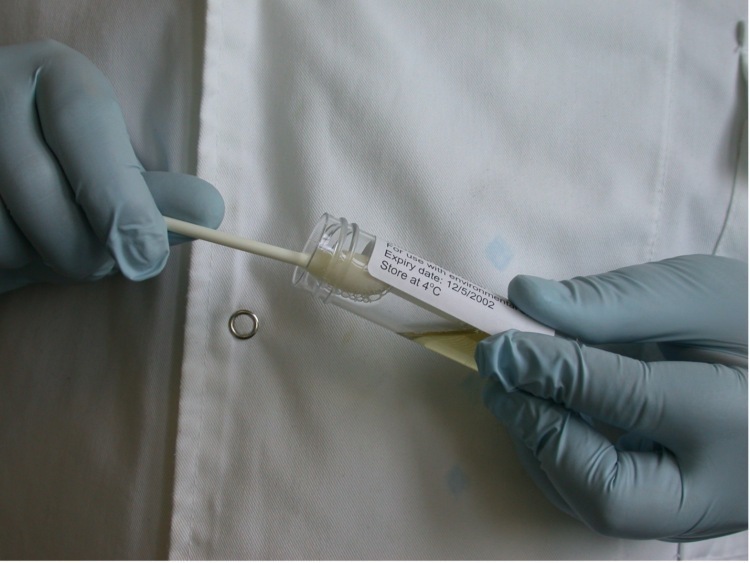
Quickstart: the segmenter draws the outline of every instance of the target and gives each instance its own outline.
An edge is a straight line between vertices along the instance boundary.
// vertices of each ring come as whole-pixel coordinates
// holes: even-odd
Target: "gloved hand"
[[[209,184],[192,176],[160,172],[145,172],[133,151],[114,91],[102,73],[83,55],[55,41],[45,41],[0,48],[0,256],[0,293],[37,281],[95,280],[119,270],[129,279],[142,280],[160,273],[169,255],[169,241],[162,214],[216,228],[223,217],[224,206],[220,194]]]
[[[589,344],[658,342],[666,360],[645,362],[568,339],[511,331],[488,338],[478,346],[476,358],[480,374],[489,377],[484,396],[487,407],[506,425],[526,470],[554,504],[601,533],[628,538],[688,541],[719,536],[748,528],[747,399],[748,280],[746,263],[713,256],[686,256],[557,283],[530,276],[517,276],[508,288],[511,301],[530,316],[562,333]]]

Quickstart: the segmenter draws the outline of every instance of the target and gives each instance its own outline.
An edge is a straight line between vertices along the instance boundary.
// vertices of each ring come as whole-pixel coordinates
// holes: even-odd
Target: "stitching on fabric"
[[[197,487],[199,468],[199,455],[202,450],[201,446],[204,433],[204,420],[206,408],[206,382],[205,375],[208,371],[209,357],[208,347],[209,331],[205,331],[204,336],[204,345],[201,366],[201,386],[198,423],[198,431],[197,446],[194,451],[195,455],[193,463],[190,491],[191,504],[190,513],[190,523],[187,530],[188,537],[187,560],[192,560],[195,534],[194,533],[196,518]],[[209,254],[208,298],[206,301],[205,306],[208,311],[212,311],[215,279],[214,272],[214,259],[216,254],[212,245],[207,245],[206,250]],[[204,56],[204,85],[208,65],[214,61],[213,57]],[[215,126],[211,128],[212,139],[211,143],[216,150],[218,142]],[[207,13],[215,9],[216,3],[209,1],[206,7]],[[223,55],[224,47],[223,41],[219,40],[220,57]],[[208,34],[213,31],[207,27],[205,41],[208,46]],[[219,18],[223,17],[223,12],[219,11]],[[209,92],[213,93],[213,83]],[[215,149],[213,155],[217,154]],[[201,120],[205,118],[201,115]],[[204,129],[202,124],[200,129]]]
[[[670,34],[667,57],[666,96],[664,115],[662,122],[661,152],[657,168],[657,177],[651,235],[647,244],[646,257],[645,261],[649,262],[653,260],[657,241],[659,237],[665,193],[669,167],[670,155],[670,130],[673,99],[673,87],[676,64],[676,52],[678,24],[678,4],[673,0],[672,5],[672,19],[670,27]]]
[[[194,536],[195,518],[197,511],[195,505],[197,501],[197,487],[199,468],[199,455],[202,450],[201,446],[204,433],[204,420],[206,408],[206,392],[205,385],[206,381],[204,374],[208,373],[209,354],[208,351],[208,332],[206,332],[204,339],[204,347],[201,365],[201,385],[198,424],[198,433],[197,442],[195,450],[195,459],[193,463],[192,476],[190,490],[191,506],[190,515],[190,524],[188,527],[188,547],[187,560],[192,560],[192,556],[194,541]],[[209,252],[209,270],[210,272],[208,282],[209,296],[206,302],[206,310],[211,311],[213,303],[213,290],[214,280],[213,271],[215,252],[211,248],[206,250]]]
[[[200,405],[199,410],[198,431],[198,435],[196,451],[196,458],[194,462],[193,473],[191,485],[191,518],[190,525],[188,529],[188,550],[187,559],[192,560],[192,554],[194,534],[195,516],[197,512],[195,506],[197,495],[196,491],[198,478],[199,455],[202,450],[201,446],[203,437],[206,396],[205,384],[206,380],[205,375],[208,371],[209,356],[208,349],[208,330],[204,339],[204,349],[202,359]],[[209,291],[209,297],[206,303],[206,309],[211,312],[213,304],[213,289],[215,277],[213,275],[215,254],[213,247],[208,249],[209,255],[209,267],[210,271],[208,283]]]

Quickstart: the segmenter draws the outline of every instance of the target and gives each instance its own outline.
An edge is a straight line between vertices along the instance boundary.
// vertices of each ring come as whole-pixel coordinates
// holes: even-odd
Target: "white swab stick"
[[[203,240],[262,256],[305,268],[311,257],[307,254],[240,237],[180,220],[164,216],[169,231],[192,238]]]

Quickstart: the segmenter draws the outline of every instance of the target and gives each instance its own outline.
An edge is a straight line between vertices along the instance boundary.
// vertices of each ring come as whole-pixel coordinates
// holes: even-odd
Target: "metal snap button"
[[[235,312],[230,316],[228,325],[231,333],[235,338],[243,340],[251,338],[257,333],[259,326],[259,319],[257,315],[251,311],[242,309]],[[248,318],[250,321],[250,326],[247,328]]]

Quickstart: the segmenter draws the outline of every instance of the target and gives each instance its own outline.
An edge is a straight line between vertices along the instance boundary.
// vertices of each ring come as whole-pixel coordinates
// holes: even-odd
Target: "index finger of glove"
[[[746,355],[748,334],[747,313],[747,264],[737,260],[714,256],[693,255],[619,269],[603,274],[556,282],[531,276],[517,276],[509,285],[509,297],[514,304],[537,320],[565,334],[579,338],[589,343],[675,342],[729,349]]]
[[[163,268],[169,252],[165,224],[142,177],[142,168],[132,149],[120,108],[111,85],[99,70],[81,54],[59,44],[46,44],[47,49],[40,58],[37,80],[36,98],[41,127],[46,141],[58,160],[73,191],[77,204],[81,206],[94,232],[106,245],[118,264],[120,271],[130,279],[139,280],[155,275]]]

